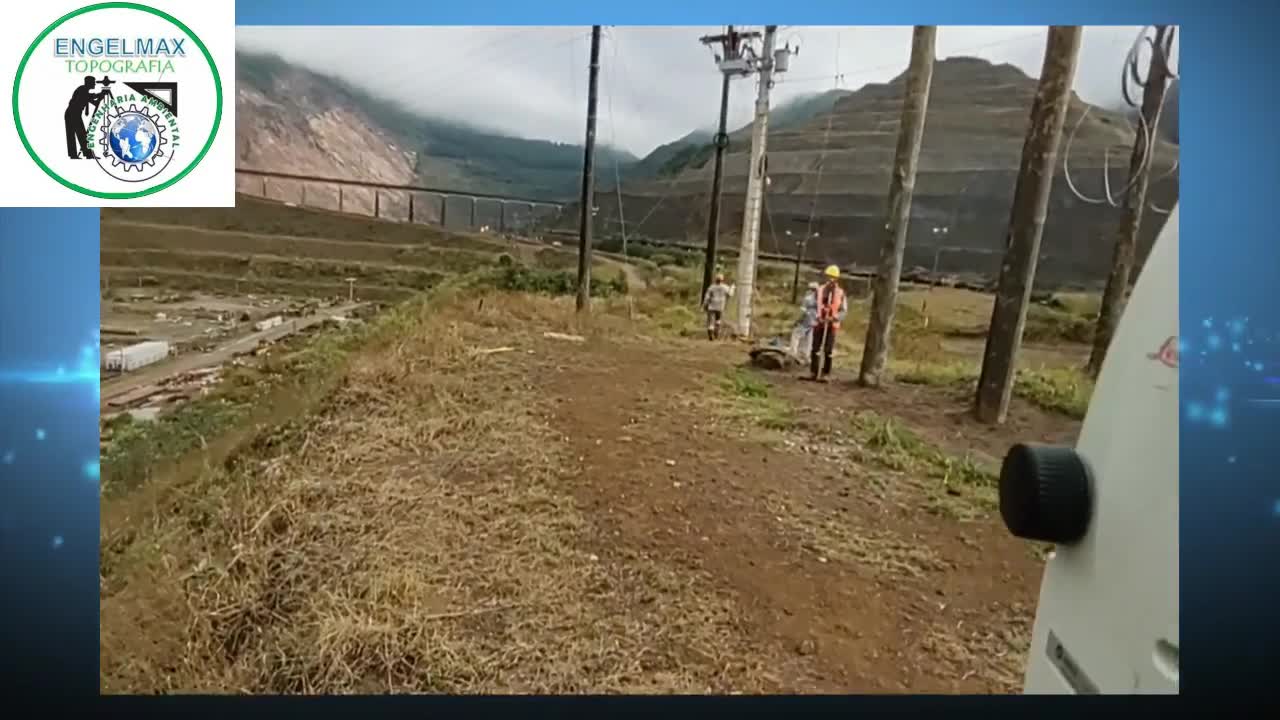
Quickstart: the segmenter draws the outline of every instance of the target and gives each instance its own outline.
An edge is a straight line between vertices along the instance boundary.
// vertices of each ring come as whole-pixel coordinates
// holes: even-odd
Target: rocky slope
[[[953,58],[937,62],[916,186],[906,264],[993,277],[999,266],[1023,142],[1037,83],[1015,67],[973,58]],[[793,127],[771,130],[768,147],[769,188],[761,242],[763,251],[793,252],[784,232],[804,233],[812,216],[821,237],[810,244],[809,256],[818,261],[872,266],[878,255],[896,138],[904,77],[886,83],[869,85],[837,101],[834,109]],[[1095,285],[1105,280],[1118,211],[1108,205],[1083,202],[1070,192],[1059,162],[1037,280],[1043,285]],[[702,241],[712,162],[696,158],[671,178],[643,183],[624,183],[622,206],[632,234],[655,238]],[[1117,190],[1124,184],[1133,131],[1123,114],[1092,107],[1083,123],[1077,123],[1088,106],[1074,97],[1067,121],[1068,134],[1078,125],[1070,152],[1071,175],[1080,191],[1091,198],[1103,196],[1104,154],[1110,152],[1111,184]],[[735,245],[741,222],[749,146],[748,127],[732,136],[726,169],[722,241]],[[600,232],[605,235],[618,228],[616,195],[598,194]],[[1152,185],[1153,202],[1167,209],[1177,197],[1176,173]],[[1179,149],[1164,140],[1157,146],[1153,172],[1158,178],[1172,169]],[[1163,215],[1147,212],[1142,240],[1144,252],[1163,221]],[[576,218],[576,210],[568,207],[565,218]]]
[[[581,179],[582,148],[574,145],[516,138],[411,113],[336,79],[301,68],[278,58],[242,52],[237,53],[237,157],[238,167],[289,173],[347,178],[548,199],[574,196]],[[636,157],[601,146],[597,152],[597,163],[612,165],[616,156],[625,165],[635,164]],[[241,190],[260,193],[260,180],[245,178]]]

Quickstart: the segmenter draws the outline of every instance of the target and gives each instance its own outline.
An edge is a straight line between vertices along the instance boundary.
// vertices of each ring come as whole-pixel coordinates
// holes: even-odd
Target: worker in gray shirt
[[[713,283],[707,290],[703,299],[702,305],[707,317],[707,329],[708,339],[713,341],[719,338],[723,313],[726,308],[728,300],[732,293],[730,289],[725,283],[723,274],[717,274]]]
[[[790,346],[790,351],[793,356],[801,358],[808,353],[812,344],[812,334],[813,328],[816,323],[818,309],[817,304],[817,294],[820,286],[816,281],[808,284],[808,290],[800,305],[801,315],[792,330]]]

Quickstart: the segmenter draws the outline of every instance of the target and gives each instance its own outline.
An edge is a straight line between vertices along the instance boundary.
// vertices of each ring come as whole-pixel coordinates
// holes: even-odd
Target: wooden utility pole
[[[874,387],[879,386],[889,354],[891,334],[910,220],[911,206],[928,105],[935,56],[936,26],[917,26],[914,30],[911,56],[904,94],[894,168],[889,193],[884,241],[874,286],[872,303],[859,376],[859,384]]]
[[[800,236],[796,243],[796,251],[794,263],[794,272],[792,286],[791,301],[793,305],[799,301],[799,287],[801,271],[804,259],[807,242],[809,238],[807,234]],[[790,231],[786,234],[790,235]]]
[[[601,26],[593,25],[591,37],[587,115],[581,198],[579,237],[578,280],[576,307],[579,313],[589,310],[590,296],[590,272],[591,268],[594,191],[594,162],[597,110],[597,96]]]
[[[1140,129],[1133,146],[1122,210],[1122,218],[1117,231],[1110,274],[1103,294],[1090,357],[1086,371],[1095,378],[1099,372],[1120,317],[1123,313],[1136,259],[1136,249],[1149,186],[1151,158],[1156,146],[1161,112],[1171,72],[1168,62],[1176,29],[1166,25],[1157,25],[1155,29],[1155,37],[1141,104],[1142,125],[1146,130]]]
[[[702,287],[700,298],[704,296],[712,281],[717,260],[717,249],[723,177],[723,158],[728,145],[727,122],[729,103],[730,81],[735,73],[730,67],[723,67],[723,63],[738,61],[741,41],[758,37],[759,33],[740,33],[730,24],[723,35],[701,37],[700,42],[705,45],[720,44],[723,54],[720,58],[722,77],[718,128],[713,140],[715,150]]]
[[[1022,337],[1051,190],[1058,149],[1069,104],[1082,34],[1081,26],[1051,26],[1049,30],[1043,65],[1026,135],[1012,207],[1004,257],[976,395],[975,413],[980,421],[995,424],[1005,421],[1014,381],[1016,356]]]
[[[718,130],[714,138],[715,147],[714,164],[705,253],[702,289],[700,297],[704,296],[712,282],[717,260],[719,223],[722,192],[724,152],[728,145],[727,120],[731,75],[723,72]],[[733,34],[731,25],[728,34]]]

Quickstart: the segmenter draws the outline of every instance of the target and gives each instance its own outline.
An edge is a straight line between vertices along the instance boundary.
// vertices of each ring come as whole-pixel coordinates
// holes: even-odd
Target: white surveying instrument
[[[1176,694],[1179,690],[1179,597],[1178,210],[1175,206],[1158,236],[1109,347],[1076,448],[1023,445],[1013,447],[1004,460],[1000,480],[1000,509],[1008,529],[1018,537],[1056,544],[1045,568],[1023,689],[1026,694]]]

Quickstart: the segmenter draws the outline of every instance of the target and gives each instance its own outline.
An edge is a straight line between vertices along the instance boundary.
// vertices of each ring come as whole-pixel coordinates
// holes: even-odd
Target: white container
[[[162,341],[146,341],[117,350],[109,351],[103,358],[104,369],[128,372],[158,362],[168,357],[170,350],[169,343]]]
[[[275,316],[258,322],[254,325],[258,331],[264,331],[279,326],[283,324],[283,318],[280,316]]]

